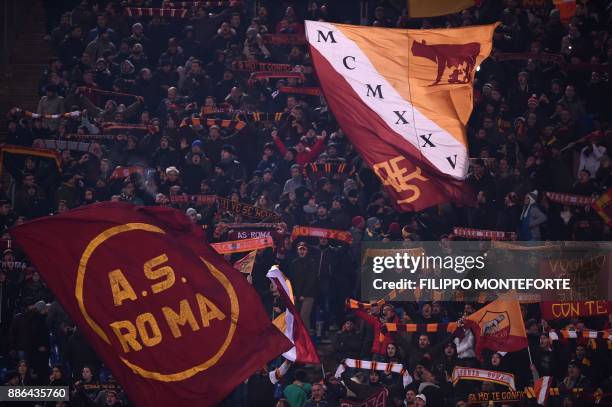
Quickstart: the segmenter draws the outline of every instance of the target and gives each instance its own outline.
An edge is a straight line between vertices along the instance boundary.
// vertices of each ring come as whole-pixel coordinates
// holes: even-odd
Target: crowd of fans
[[[48,15],[58,15],[47,38],[55,53],[39,82],[39,106],[18,106],[9,113],[7,145],[44,148],[49,140],[81,142],[61,150],[58,161],[34,155],[4,154],[4,168],[13,184],[0,193],[0,226],[4,243],[10,241],[10,226],[35,218],[106,200],[178,207],[205,229],[211,242],[228,240],[227,230],[218,224],[257,221],[202,203],[172,199],[185,194],[215,195],[275,212],[289,234],[296,224],[351,231],[352,243],[323,239],[290,240],[288,236],[276,236],[277,248],[258,251],[251,282],[272,314],[280,310],[265,274],[272,264],[278,264],[292,281],[302,318],[333,367],[346,358],[402,363],[414,380],[405,388],[398,374],[347,369],[341,377],[293,367],[280,383],[273,386],[263,368],[225,400],[227,406],[337,406],[340,399],[365,400],[383,387],[389,389],[388,406],[465,406],[469,392],[501,390],[503,386],[484,382],[450,383],[453,366],[476,366],[516,374],[517,389],[533,383],[534,378],[550,375],[562,394],[551,401],[560,406],[591,405],[593,390],[612,393],[609,341],[589,339],[551,341],[546,332],[551,326],[596,329],[610,329],[612,318],[542,321],[536,305],[523,305],[533,365],[526,351],[506,354],[489,352],[477,359],[471,331],[460,329],[453,334],[386,333],[384,343],[378,340],[381,322],[429,323],[455,321],[475,311],[473,303],[388,303],[378,310],[347,312],[344,300],[357,295],[360,242],[453,239],[453,226],[516,232],[519,240],[609,240],[610,228],[589,206],[564,205],[548,200],[546,191],[598,197],[612,185],[612,167],[608,151],[612,105],[608,101],[612,55],[612,9],[606,0],[578,1],[575,16],[564,22],[549,1],[487,0],[458,14],[430,19],[409,19],[389,1],[370,5],[369,18],[360,18],[359,2],[275,1],[190,8],[186,17],[127,17],[124,2],[134,7],[161,7],[156,0],[103,1],[85,0],[79,3],[48,1]],[[304,19],[404,28],[456,27],[501,21],[494,35],[494,51],[478,70],[474,86],[474,110],[467,129],[472,163],[468,182],[477,193],[477,208],[459,208],[447,203],[418,213],[397,213],[373,172],[365,165],[335,121],[322,96],[283,91],[281,87],[317,87],[306,45],[268,41],[268,34],[304,34]],[[71,386],[73,406],[128,405],[129,401],[27,259],[15,247],[5,246],[0,274],[0,355],[2,382],[12,385],[46,384]],[[295,65],[305,78],[250,78],[250,73],[237,69],[236,60]],[[41,115],[71,114],[61,118],[33,118],[25,112],[28,108]],[[259,121],[251,112],[265,113]]]

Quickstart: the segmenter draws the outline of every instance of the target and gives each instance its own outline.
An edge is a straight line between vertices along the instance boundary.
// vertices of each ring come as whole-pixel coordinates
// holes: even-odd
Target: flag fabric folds
[[[480,357],[482,349],[489,349],[494,351],[513,352],[525,349],[528,345],[525,327],[523,320],[519,302],[515,293],[508,293],[501,296],[497,299],[464,319],[465,326],[471,330],[476,340],[475,353]]]
[[[41,218],[13,228],[11,235],[32,261],[64,308],[124,388],[135,405],[214,406],[257,369],[289,348],[291,344],[270,322],[254,289],[247,283],[245,278],[204,242],[203,232],[193,225],[185,215],[175,209],[160,207],[141,207],[119,202],[106,202],[80,208],[56,216]]]
[[[282,331],[285,335],[295,346],[283,354],[284,358],[292,362],[320,364],[320,360],[316,349],[293,301],[290,297],[291,290],[287,283],[287,279],[277,266],[272,266],[266,276],[274,283],[282,300],[286,307],[284,328]]]
[[[406,211],[420,210],[439,203],[451,201],[465,204],[474,203],[474,195],[464,183],[468,168],[468,150],[465,126],[472,110],[473,102],[472,84],[476,68],[490,53],[492,46],[492,35],[496,25],[447,29],[415,30],[354,26],[322,22],[306,21],[306,32],[314,65],[325,98],[342,129],[363,158],[383,183],[397,208]]]
[[[547,401],[549,394],[549,389],[551,388],[552,380],[552,376],[544,376],[537,379],[534,384],[534,392],[537,399],[537,404],[546,406]]]
[[[421,18],[439,16],[451,14],[459,12],[467,8],[474,6],[476,2],[475,0],[438,0],[434,1],[428,0],[408,0],[408,15],[412,18]]]
[[[576,0],[553,0],[553,3],[558,10],[559,10],[560,18],[562,22],[567,23],[575,16],[576,12]]]
[[[245,256],[233,263],[234,268],[242,273],[247,274],[251,274],[253,270],[257,252],[257,250],[253,250]]]

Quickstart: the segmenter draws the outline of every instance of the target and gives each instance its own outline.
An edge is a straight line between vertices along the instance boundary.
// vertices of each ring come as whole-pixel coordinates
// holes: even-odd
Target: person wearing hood
[[[378,241],[382,240],[381,232],[382,226],[381,221],[376,217],[371,217],[367,219],[366,228],[363,235],[363,241]]]
[[[540,209],[536,202],[538,191],[534,191],[527,194],[524,199],[524,203],[522,212],[520,216],[520,220],[519,239],[526,241],[534,241],[541,240],[542,236],[541,234],[540,225],[547,221],[547,216]]]
[[[106,60],[102,56],[96,61],[95,70],[94,82],[103,90],[107,90],[111,89],[113,81],[112,74],[109,68]]]
[[[133,84],[136,78],[135,68],[133,63],[129,60],[127,59],[123,61],[122,60],[120,67],[120,72],[119,77],[125,82],[129,82],[127,83]]]
[[[290,173],[291,177],[285,182],[283,190],[283,194],[293,192],[299,187],[305,185],[304,181],[301,174],[299,164],[293,164],[290,168]]]
[[[105,28],[100,28],[97,37],[86,46],[85,52],[89,55],[92,60],[96,61],[103,56],[106,51],[110,51],[112,54],[116,54],[116,48],[111,40],[109,30]]]

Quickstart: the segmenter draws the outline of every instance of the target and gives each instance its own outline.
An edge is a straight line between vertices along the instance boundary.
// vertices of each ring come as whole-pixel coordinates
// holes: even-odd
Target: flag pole
[[[322,379],[323,382],[325,379],[325,372],[324,368],[323,363],[321,363]]]
[[[533,365],[532,355],[531,354],[529,344],[527,347],[529,359],[530,361],[530,368],[532,364]]]

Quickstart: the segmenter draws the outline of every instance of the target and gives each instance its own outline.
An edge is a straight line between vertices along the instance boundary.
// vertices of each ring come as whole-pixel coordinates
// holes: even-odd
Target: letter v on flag
[[[126,203],[105,202],[73,210],[60,215],[33,220],[10,230],[11,235],[33,262],[57,298],[96,352],[111,370],[133,403],[138,406],[169,405],[183,407],[216,405],[257,369],[291,347],[291,343],[270,322],[257,294],[241,274],[204,242],[204,234],[181,212],[171,208],[134,206]]]
[[[472,85],[476,68],[490,53],[492,46],[492,35],[496,25],[490,25],[453,29],[413,30],[355,26],[324,22],[306,21],[306,33],[314,66],[325,98],[344,132],[360,154],[382,182],[396,207],[404,211],[416,211],[441,203],[450,201],[460,204],[473,204],[476,196],[464,182],[469,168],[466,124],[473,108],[473,92]]]
[[[284,358],[292,362],[320,364],[319,356],[307,330],[290,296],[291,290],[287,284],[287,280],[284,274],[279,270],[278,266],[272,266],[266,275],[275,285],[282,300],[286,307],[285,316],[285,323],[280,325],[284,328],[283,332],[288,339],[294,344],[293,348],[283,354]]]

